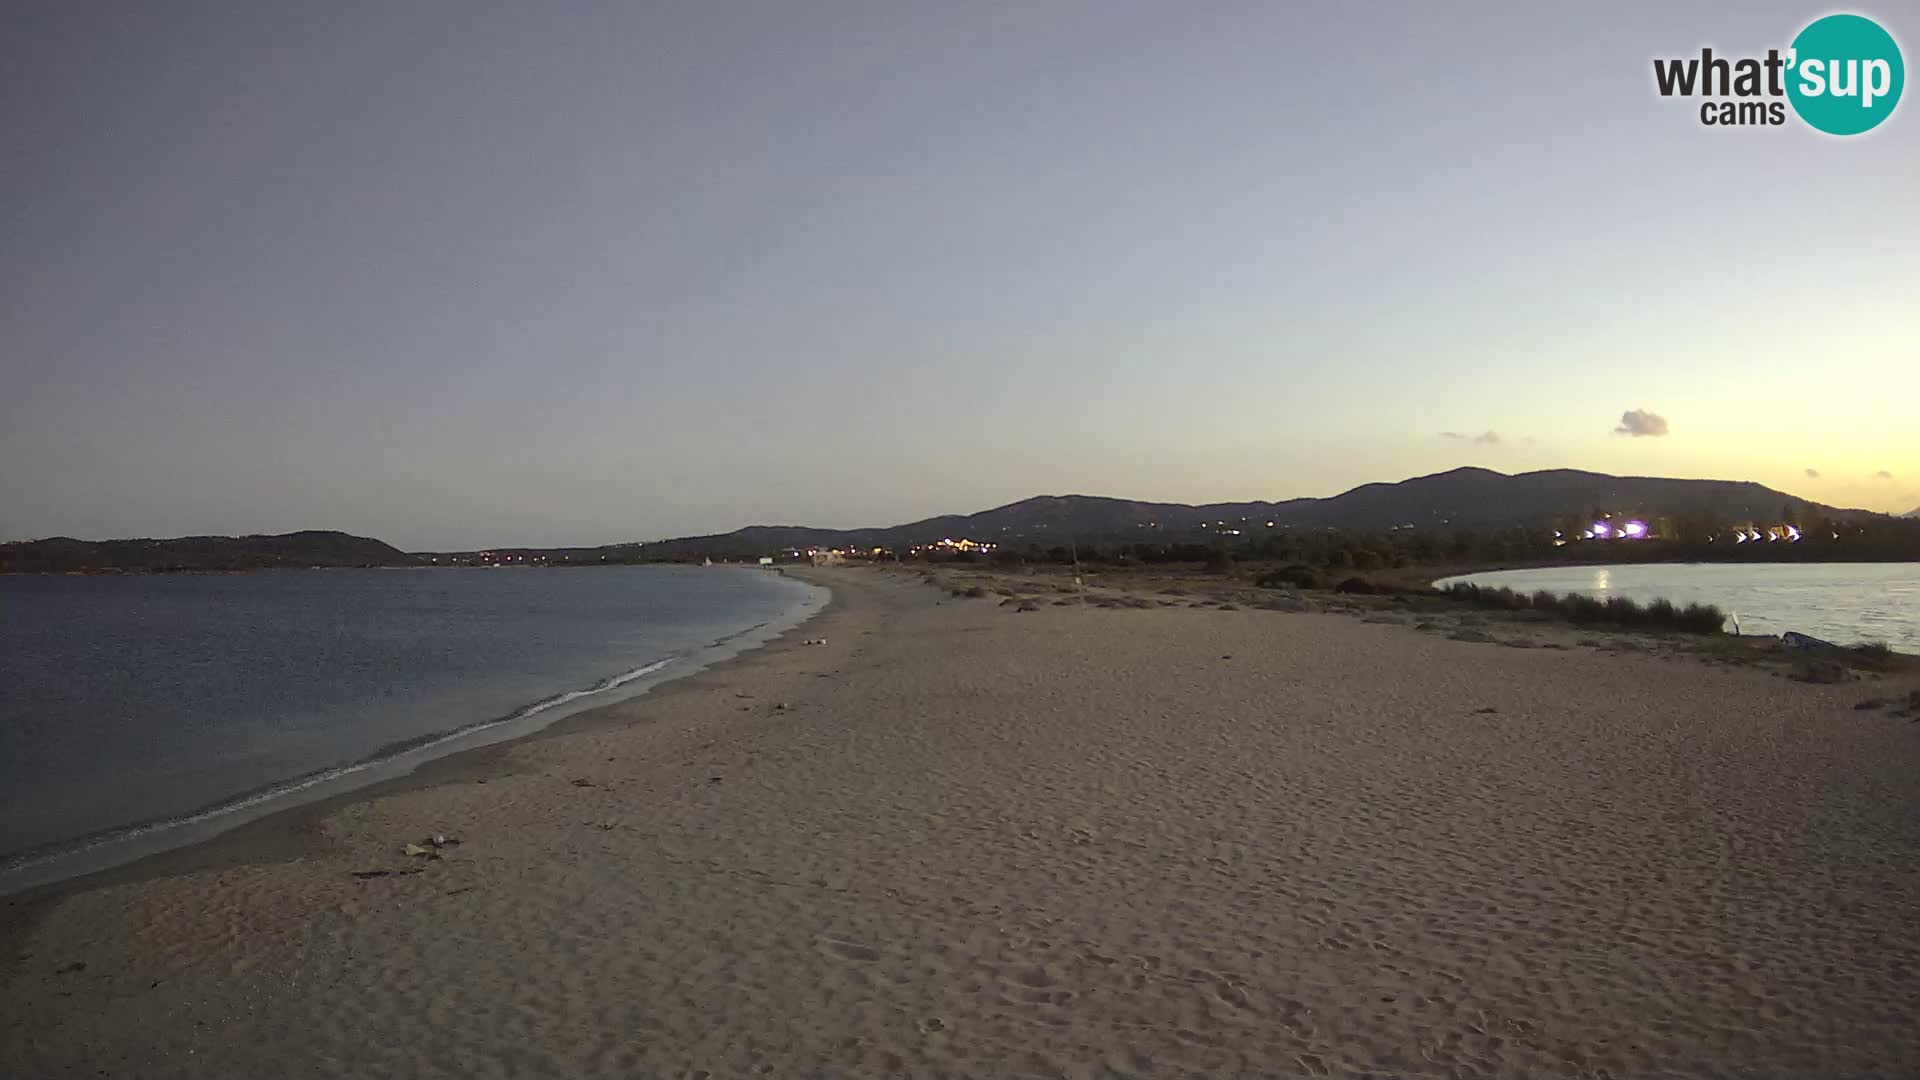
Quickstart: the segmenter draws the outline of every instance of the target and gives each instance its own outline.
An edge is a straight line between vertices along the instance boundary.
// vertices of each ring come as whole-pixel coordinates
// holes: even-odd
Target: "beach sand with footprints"
[[[837,592],[833,609],[763,650],[522,741],[444,759],[408,779],[252,823],[224,839],[6,904],[0,1072],[20,1076],[1325,1076],[1914,1075],[1920,1060],[1920,726],[1888,710],[1853,710],[1862,688],[1795,684],[1756,669],[1577,647],[1519,649],[1321,613],[962,600],[905,572],[810,571]]]

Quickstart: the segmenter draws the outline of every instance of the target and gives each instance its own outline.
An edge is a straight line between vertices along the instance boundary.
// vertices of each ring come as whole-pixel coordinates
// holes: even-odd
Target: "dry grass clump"
[[[1815,684],[1835,684],[1847,681],[1852,677],[1847,666],[1835,660],[1824,657],[1801,656],[1794,659],[1788,677],[1795,680]]]

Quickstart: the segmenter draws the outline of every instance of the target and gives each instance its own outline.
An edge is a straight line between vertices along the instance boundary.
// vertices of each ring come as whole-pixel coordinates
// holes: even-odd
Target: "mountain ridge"
[[[1577,469],[1552,469],[1509,474],[1471,465],[1428,475],[1363,484],[1333,496],[1194,504],[1156,502],[1079,494],[1033,496],[970,514],[939,515],[896,525],[847,529],[753,525],[726,533],[674,538],[638,545],[650,558],[695,555],[746,556],[777,548],[820,546],[899,548],[951,538],[993,543],[1142,542],[1188,541],[1256,522],[1258,527],[1375,530],[1414,528],[1457,530],[1551,526],[1562,518],[1596,511],[1648,515],[1703,515],[1730,521],[1775,521],[1784,513],[1851,519],[1872,512],[1832,507],[1750,481],[1612,475]]]
[[[751,557],[813,547],[902,549],[950,538],[1005,545],[1052,547],[1072,543],[1194,543],[1271,529],[1383,531],[1411,528],[1435,531],[1482,531],[1515,527],[1579,528],[1580,517],[1594,512],[1647,516],[1694,516],[1726,522],[1774,523],[1784,515],[1852,520],[1891,516],[1828,506],[1750,481],[1621,476],[1570,468],[1508,474],[1471,465],[1428,475],[1363,484],[1332,496],[1189,504],[1078,494],[1039,494],[970,514],[937,515],[895,525],[838,530],[793,524],[751,525],[723,533],[572,548],[494,547],[487,552],[558,553],[566,563],[716,557]],[[0,572],[206,572],[306,566],[420,566],[429,553],[409,554],[377,540],[335,531],[311,530],[294,533],[87,541],[63,537],[0,544]],[[1920,518],[1920,508],[1900,518]]]
[[[291,533],[237,536],[192,536],[161,539],[147,538],[86,541],[64,536],[0,544],[0,573],[124,572],[129,573],[182,572],[222,572],[287,567],[415,566],[419,560],[381,541],[333,530],[304,530]]]

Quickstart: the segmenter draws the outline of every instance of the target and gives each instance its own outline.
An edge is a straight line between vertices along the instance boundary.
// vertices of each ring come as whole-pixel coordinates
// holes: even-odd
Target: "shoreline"
[[[839,594],[826,583],[787,573],[825,595],[816,608],[761,640],[710,662],[699,663],[659,680],[647,681],[633,694],[561,715],[537,727],[425,758],[398,773],[281,805],[222,827],[208,834],[109,865],[0,894],[0,984],[19,974],[21,943],[29,939],[38,923],[61,902],[99,890],[250,865],[290,862],[329,850],[321,829],[326,819],[348,807],[453,784],[470,783],[511,774],[505,759],[514,746],[590,732],[618,721],[612,714],[638,700],[698,691],[697,679],[751,663],[769,650],[794,647],[789,639],[802,629],[826,623],[839,603]]]
[[[221,842],[229,835],[286,814],[327,807],[407,781],[441,761],[543,735],[579,717],[618,706],[757,651],[824,615],[833,605],[832,589],[785,573],[812,591],[782,616],[636,668],[637,675],[597,690],[565,691],[502,716],[416,739],[415,745],[378,749],[368,757],[242,792],[171,819],[130,824],[103,834],[73,838],[40,855],[30,848],[17,866],[0,866],[0,900],[36,898],[45,890],[64,892],[69,885],[85,888],[88,882]],[[215,863],[190,858],[186,865],[201,867]]]
[[[10,965],[0,999],[0,1058],[23,1074],[254,1075],[306,1071],[355,1075],[1249,1075],[1521,1075],[1908,1071],[1920,1050],[1900,1016],[1920,947],[1904,929],[1920,906],[1920,780],[1907,768],[1920,728],[1904,717],[1855,710],[1859,689],[1784,683],[1759,671],[1594,648],[1506,648],[1324,613],[1257,609],[1173,594],[1142,607],[1053,592],[959,600],[914,572],[806,570],[834,599],[805,629],[644,695],[577,714],[533,736],[438,759],[408,777],[255,822],[213,841],[2,909]],[[439,832],[462,840],[436,860],[403,856],[400,845]]]

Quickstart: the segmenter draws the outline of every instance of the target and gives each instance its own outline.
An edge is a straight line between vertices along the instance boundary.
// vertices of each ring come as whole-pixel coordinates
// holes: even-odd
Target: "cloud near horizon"
[[[1817,469],[1809,467],[1804,470],[1805,476],[1809,479],[1820,479],[1822,474]]]
[[[1891,480],[1895,478],[1889,470],[1879,470],[1873,474],[1873,479],[1882,480]]]
[[[1500,435],[1492,430],[1488,430],[1478,435],[1471,436],[1452,431],[1445,431],[1440,433],[1440,437],[1452,440],[1469,441],[1477,445],[1497,445],[1502,441]]]
[[[1655,437],[1666,436],[1669,432],[1669,422],[1665,417],[1647,410],[1635,409],[1623,413],[1619,425],[1614,429],[1614,433],[1637,437]]]

